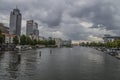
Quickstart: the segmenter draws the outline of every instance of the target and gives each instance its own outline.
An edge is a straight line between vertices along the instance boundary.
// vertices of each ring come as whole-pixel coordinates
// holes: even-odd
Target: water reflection
[[[120,61],[108,55],[90,48],[79,47],[74,47],[76,48],[62,48],[44,49],[32,50],[20,52],[4,52],[0,53],[0,80],[119,80],[120,78],[119,76],[120,72]],[[51,55],[50,50],[52,50],[52,54]]]
[[[16,79],[19,75],[18,72],[19,74],[19,67],[20,61],[18,59],[18,54],[15,52],[0,52],[0,80],[7,80],[11,79],[12,80]]]
[[[19,53],[15,52],[13,52],[9,54],[12,54],[10,56],[9,65],[8,72],[13,80],[14,79],[15,79],[20,75],[19,72],[20,61],[19,56],[20,58]]]
[[[89,54],[87,54],[88,59],[93,62],[97,64],[104,64],[104,55],[103,57],[101,52],[97,53],[99,54],[94,54],[97,52],[93,52],[89,51]],[[94,49],[94,51],[95,51],[95,50]]]

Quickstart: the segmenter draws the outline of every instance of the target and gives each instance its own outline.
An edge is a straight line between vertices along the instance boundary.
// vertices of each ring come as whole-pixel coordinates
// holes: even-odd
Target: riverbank
[[[111,48],[99,47],[92,47],[95,49],[99,51],[103,52],[112,56],[120,60],[120,49],[118,48]]]

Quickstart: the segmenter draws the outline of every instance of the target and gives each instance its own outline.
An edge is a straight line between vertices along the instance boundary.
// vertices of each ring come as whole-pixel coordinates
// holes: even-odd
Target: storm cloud
[[[95,39],[99,38],[98,39],[102,38],[104,34],[118,35],[120,34],[119,30],[120,30],[119,24],[120,26],[120,5],[119,7],[120,2],[119,0],[113,1],[115,0],[0,0],[0,22],[4,23],[5,25],[9,26],[9,15],[13,8],[16,8],[16,6],[20,9],[23,17],[22,26],[22,31],[23,35],[25,33],[26,21],[27,20],[32,19],[39,23],[39,28],[41,37],[42,36],[49,37],[49,36],[56,37],[60,37],[64,39],[81,40],[91,40],[91,38]]]

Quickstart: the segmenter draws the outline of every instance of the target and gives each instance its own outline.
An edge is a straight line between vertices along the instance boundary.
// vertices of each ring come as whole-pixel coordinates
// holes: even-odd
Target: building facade
[[[64,40],[63,42],[63,46],[69,46],[69,48],[72,44],[72,41],[70,40]]]
[[[36,23],[34,23],[34,28],[33,33],[35,36],[39,36],[38,24]]]
[[[55,41],[56,46],[60,48],[61,47],[62,47],[63,42],[61,38],[56,38],[54,39]]]
[[[33,40],[34,39],[38,39],[39,37],[39,35],[38,24],[32,20],[28,20],[26,24],[26,34],[27,36],[31,36]]]
[[[10,25],[9,23],[10,27],[10,32],[8,33],[13,34],[19,36],[21,35],[21,28],[22,14],[21,15],[20,10],[16,8],[17,9],[13,9],[13,10],[10,14]]]
[[[28,36],[33,34],[33,31],[34,27],[33,29],[34,24],[33,26],[34,22],[33,20],[30,20],[26,22],[26,35]]]
[[[104,41],[104,43],[111,42],[115,41],[116,40],[120,39],[120,36],[114,36],[108,35],[104,35],[103,39]]]
[[[6,33],[2,33],[4,36],[5,34],[5,43],[8,44],[13,44],[13,39],[16,35]]]

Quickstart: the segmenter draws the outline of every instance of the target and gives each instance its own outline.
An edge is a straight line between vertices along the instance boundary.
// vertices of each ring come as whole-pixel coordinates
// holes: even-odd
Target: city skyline
[[[8,25],[9,21],[9,15],[8,15],[13,8],[17,5],[19,9],[20,9],[23,16],[22,27],[22,33],[26,33],[25,30],[26,32],[25,26],[26,28],[26,20],[34,19],[39,25],[40,35],[44,36],[59,37],[57,36],[64,38],[64,39],[81,40],[91,40],[89,41],[97,40],[101,40],[101,36],[102,38],[104,34],[120,35],[119,30],[120,30],[119,25],[120,20],[119,19],[119,0],[114,1],[112,0],[101,0],[103,1],[94,0],[88,1],[90,0],[75,0],[77,1],[69,0],[71,1],[65,0],[58,0],[56,3],[56,0],[47,0],[49,1],[35,0],[36,1],[31,0],[28,2],[21,0],[13,1],[15,0],[9,0],[11,1],[6,0],[2,0],[0,4],[0,9],[1,13],[0,17],[0,21],[5,24]],[[48,5],[48,3],[52,4],[53,5]],[[4,5],[1,4],[4,3]]]

